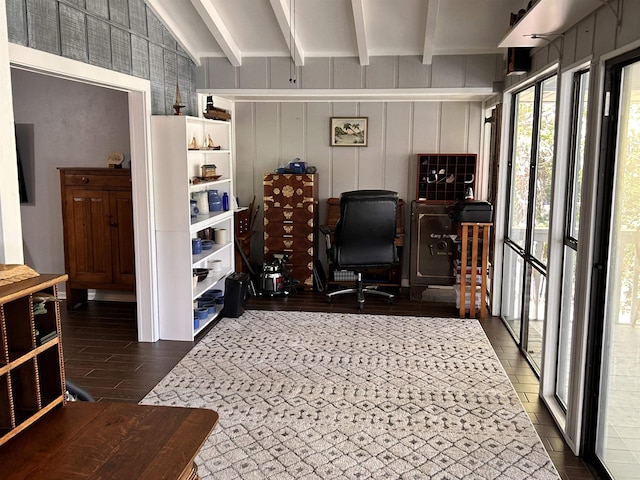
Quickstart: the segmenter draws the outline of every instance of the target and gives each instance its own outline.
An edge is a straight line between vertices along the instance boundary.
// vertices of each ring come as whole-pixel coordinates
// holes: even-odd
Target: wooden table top
[[[139,405],[124,403],[92,402],[69,402],[64,406],[49,413],[10,441],[0,447],[1,478],[8,480],[29,478],[33,480],[68,479],[149,479],[179,479],[186,469],[191,467],[194,458],[218,420],[218,413],[208,409]]]

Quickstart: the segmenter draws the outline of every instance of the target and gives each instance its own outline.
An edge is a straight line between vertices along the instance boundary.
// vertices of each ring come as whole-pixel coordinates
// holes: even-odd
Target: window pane
[[[504,260],[502,294],[502,305],[501,312],[503,318],[512,332],[518,344],[520,343],[522,300],[523,287],[522,289],[524,263],[522,258],[508,246],[505,246],[504,255]]]
[[[640,103],[640,61],[623,69],[618,127],[618,132],[610,232],[609,256],[607,266],[606,303],[604,323],[604,332],[596,452],[614,478],[637,478],[640,465],[640,443],[637,436],[640,431],[640,416],[637,405],[640,388],[640,332],[637,327],[640,316],[640,204]]]
[[[554,76],[544,81],[541,86],[541,101],[539,121],[539,130],[537,148],[535,193],[532,255],[546,266],[548,258],[548,237],[551,199],[551,192],[554,152],[555,126],[556,100],[556,77]]]
[[[530,285],[529,311],[528,322],[527,351],[532,361],[539,371],[542,357],[542,346],[545,316],[546,285],[546,276],[535,268],[532,271]]]
[[[574,315],[575,281],[576,251],[566,246],[564,252],[563,283],[561,304],[562,306],[559,327],[558,349],[557,358],[556,395],[559,400],[566,410],[567,405],[569,386],[569,378],[571,354],[573,321]]]
[[[508,233],[510,239],[524,249],[525,242],[527,215],[529,200],[529,186],[534,109],[535,87],[531,87],[515,96],[515,116],[511,181],[510,209]]]
[[[579,220],[581,200],[582,176],[584,160],[588,99],[588,94],[589,72],[581,73],[579,83],[577,119],[574,133],[576,142],[574,156],[573,160],[574,166],[571,189],[572,196],[569,211],[570,226],[569,233],[572,238],[577,239],[579,231]]]

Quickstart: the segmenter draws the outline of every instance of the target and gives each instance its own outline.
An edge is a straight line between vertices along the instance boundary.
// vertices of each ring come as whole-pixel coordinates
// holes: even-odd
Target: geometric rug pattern
[[[140,403],[210,408],[219,412],[219,421],[196,459],[201,479],[559,479],[556,471],[477,319],[470,319],[299,312],[246,311],[240,318],[223,318]]]

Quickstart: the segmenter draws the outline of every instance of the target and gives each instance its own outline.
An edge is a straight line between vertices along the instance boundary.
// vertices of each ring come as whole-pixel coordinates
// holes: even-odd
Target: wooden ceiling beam
[[[429,65],[432,63],[433,53],[433,48],[435,40],[435,33],[440,0],[428,0],[427,5],[427,11],[425,32],[423,54],[423,58],[422,63]]]
[[[366,27],[364,17],[364,11],[363,0],[351,0],[351,3],[353,12],[354,24],[360,65],[369,65],[369,54],[366,33]]]
[[[305,62],[305,56],[300,44],[298,36],[294,34],[298,27],[295,24],[290,15],[290,6],[289,2],[295,2],[295,0],[274,0],[270,0],[270,3],[275,15],[283,36],[289,49],[289,52],[293,52],[294,62],[296,66],[303,66]],[[293,38],[293,49],[291,44]]]
[[[232,35],[213,4],[210,0],[191,0],[192,4],[202,18],[205,24],[221,48],[232,65],[237,67],[242,65],[242,54]]]

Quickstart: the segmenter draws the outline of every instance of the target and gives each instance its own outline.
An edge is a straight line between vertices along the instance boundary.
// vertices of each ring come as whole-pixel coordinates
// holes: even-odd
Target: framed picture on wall
[[[330,146],[367,146],[367,137],[368,131],[367,127],[368,117],[331,117],[330,126]]]

